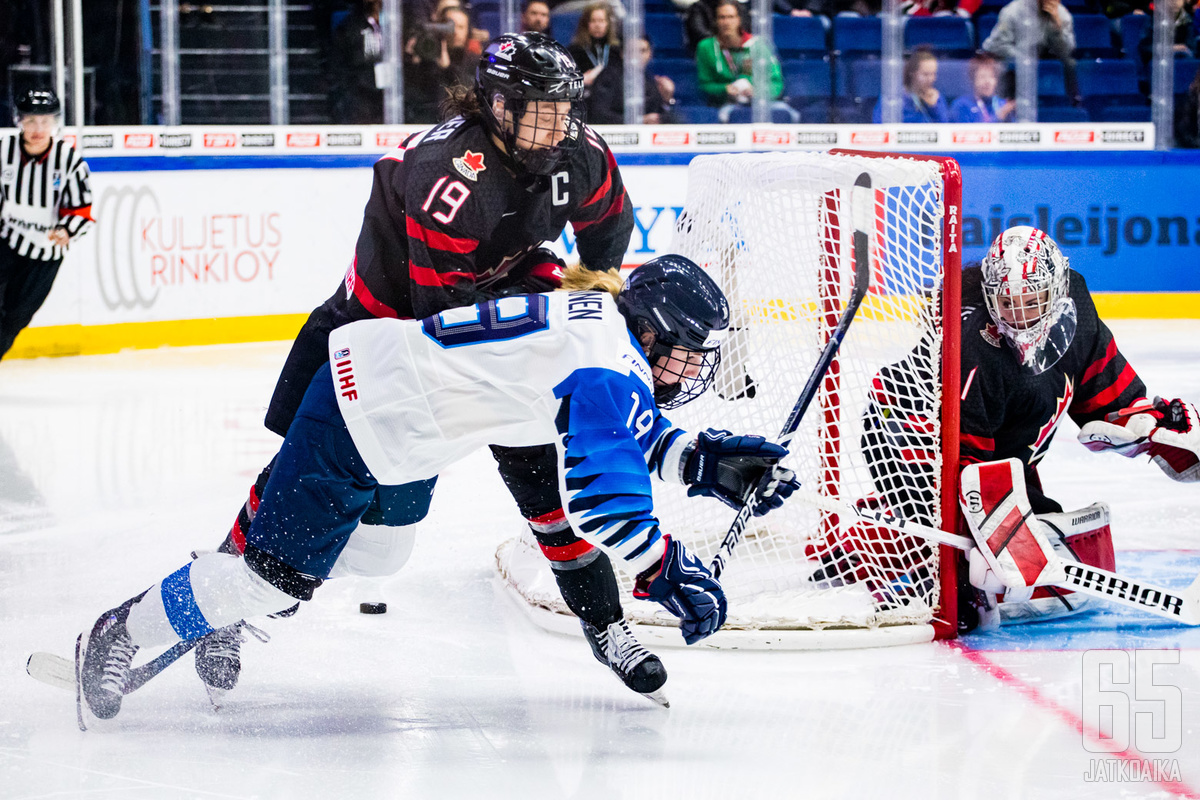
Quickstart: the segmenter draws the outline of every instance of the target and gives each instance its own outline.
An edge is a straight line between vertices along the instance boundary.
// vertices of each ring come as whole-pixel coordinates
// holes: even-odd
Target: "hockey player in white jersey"
[[[81,711],[107,720],[119,713],[125,683],[138,649],[194,639],[244,618],[276,612],[309,598],[326,577],[381,484],[407,486],[402,496],[414,521],[425,517],[439,471],[487,443],[521,446],[554,441],[559,460],[559,490],[572,527],[635,578],[635,596],[660,603],[679,619],[683,638],[691,645],[716,632],[726,619],[725,593],[704,564],[660,526],[653,512],[650,477],[690,485],[689,494],[714,496],[734,506],[751,486],[756,515],[778,507],[798,486],[791,471],[777,465],[788,451],[760,437],[709,429],[695,436],[672,426],[660,412],[699,396],[711,383],[729,321],[728,305],[719,287],[695,264],[678,256],[663,256],[636,269],[620,292],[561,292],[503,298],[417,320],[376,319],[352,323],[332,332],[329,363],[315,375],[281,449],[246,539],[254,545],[242,559],[220,553],[203,555],[102,616],[76,643],[76,672]]]

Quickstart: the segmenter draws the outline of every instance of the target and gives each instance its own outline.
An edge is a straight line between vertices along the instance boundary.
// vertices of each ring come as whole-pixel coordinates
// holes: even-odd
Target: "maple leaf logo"
[[[484,157],[482,153],[476,153],[469,150],[460,157],[454,158],[452,162],[458,172],[470,180],[475,181],[478,179],[478,174],[486,169],[483,159]]]
[[[1047,452],[1046,446],[1070,404],[1073,397],[1073,384],[1070,376],[1066,376],[1064,388],[1061,396],[1057,398],[1055,410],[1050,418],[1040,427],[1036,440],[1030,447],[1033,453],[1030,459],[1030,464],[1037,463]]]

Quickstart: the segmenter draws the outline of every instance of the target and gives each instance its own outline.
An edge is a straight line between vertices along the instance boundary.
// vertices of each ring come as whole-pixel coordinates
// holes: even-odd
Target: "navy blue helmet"
[[[708,274],[691,260],[679,255],[665,255],[644,263],[632,272],[617,298],[617,304],[630,329],[640,341],[647,331],[655,335],[648,357],[655,379],[655,399],[660,408],[668,409],[680,406],[703,393],[712,382],[720,361],[720,346],[728,330],[730,315],[728,303],[722,290]],[[673,351],[677,347],[691,352],[686,361]]]
[[[566,49],[552,38],[537,32],[500,35],[487,45],[477,67],[476,92],[481,105],[483,118],[489,130],[503,142],[509,158],[517,171],[537,176],[547,176],[553,173],[561,160],[583,140],[583,75]],[[530,103],[569,103],[558,114],[525,115]],[[504,113],[497,117],[495,107],[497,97],[504,100]],[[556,133],[547,145],[548,133],[554,129]]]

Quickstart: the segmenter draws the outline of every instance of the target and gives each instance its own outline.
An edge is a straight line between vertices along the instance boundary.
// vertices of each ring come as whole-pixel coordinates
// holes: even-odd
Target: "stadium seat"
[[[1053,122],[1062,123],[1085,122],[1090,121],[1088,113],[1085,109],[1068,106],[1053,106],[1045,107],[1039,106],[1037,119],[1041,122]]]
[[[1090,115],[1093,120],[1103,122],[1151,122],[1151,107],[1147,104],[1139,105],[1113,105],[1105,107]]]
[[[795,17],[775,15],[773,19],[774,41],[780,59],[812,58],[823,59],[828,55],[826,24],[818,17]]]
[[[1066,92],[1063,66],[1060,61],[1053,59],[1043,59],[1038,62],[1038,94],[1039,106],[1048,105],[1065,105],[1068,101]]]
[[[1143,32],[1153,19],[1152,15],[1142,14],[1128,14],[1120,18],[1120,36],[1124,58],[1139,59],[1138,47]]]
[[[550,36],[565,46],[569,44],[579,23],[580,12],[551,13]]]
[[[686,105],[677,105],[676,110],[681,122],[692,124],[719,124],[718,108],[700,104],[688,104]]]
[[[979,14],[976,18],[977,42],[978,47],[982,49],[984,43],[996,25],[998,20],[998,13],[985,13]]]
[[[1073,18],[1076,43],[1074,54],[1077,59],[1090,58],[1115,58],[1120,55],[1113,42],[1113,31],[1112,22],[1103,14],[1076,14]]]
[[[877,56],[881,53],[882,30],[880,17],[861,17],[839,16],[833,21],[833,49],[839,56],[852,57],[871,54]]]
[[[1191,58],[1176,58],[1174,61],[1174,90],[1177,95],[1186,93],[1200,66],[1200,60]]]
[[[961,96],[971,96],[973,89],[968,70],[968,59],[939,59],[937,87],[941,93],[947,96],[947,103]]]
[[[1099,59],[1095,60],[1078,61],[1077,65],[1080,93],[1092,119],[1103,119],[1102,110],[1111,106],[1134,106],[1143,105],[1145,101],[1139,90],[1138,81],[1138,66],[1135,62],[1125,59]]]
[[[646,13],[644,17],[644,26],[643,30],[652,43],[656,55],[673,58],[687,56],[683,30],[683,24],[679,17],[672,13]]]
[[[786,61],[781,65],[786,84],[785,93],[790,105],[801,113],[802,122],[828,122],[832,92],[830,62],[822,60],[807,59],[795,61]]]
[[[652,74],[669,77],[675,84],[676,90],[675,96],[677,104],[704,104],[706,99],[700,90],[698,84],[697,68],[694,60],[678,58],[660,58],[656,56],[651,65],[650,70]]]
[[[870,99],[872,103],[880,96],[882,83],[881,76],[882,70],[880,61],[875,59],[862,59],[852,63],[849,76],[849,94],[857,99]]]
[[[940,16],[938,17],[907,17],[904,22],[904,46],[907,51],[924,44],[941,55],[969,57],[976,48],[974,30],[970,21],[956,16]]]
[[[732,110],[729,120],[730,124],[746,124],[752,122],[752,110],[750,106],[740,105]],[[799,112],[791,112],[783,108],[773,107],[771,110],[770,121],[775,124],[789,124],[798,121],[792,115]]]

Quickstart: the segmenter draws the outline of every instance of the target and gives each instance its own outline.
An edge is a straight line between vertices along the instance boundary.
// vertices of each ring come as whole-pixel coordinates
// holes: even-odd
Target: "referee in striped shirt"
[[[56,136],[61,123],[59,98],[51,91],[34,90],[23,93],[16,101],[15,121],[19,131],[0,136],[0,320],[0,359],[9,351],[18,333],[26,327],[47,297],[68,246],[93,225],[88,167],[72,146]]]

